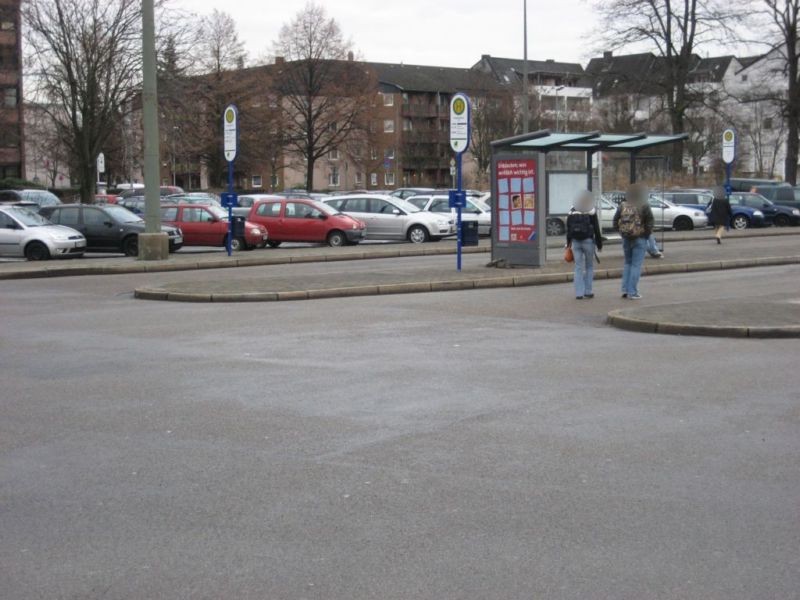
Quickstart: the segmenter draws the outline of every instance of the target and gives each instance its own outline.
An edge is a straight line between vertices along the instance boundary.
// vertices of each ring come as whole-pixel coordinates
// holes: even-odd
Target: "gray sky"
[[[482,53],[505,57],[522,56],[522,0],[408,0],[377,2],[373,0],[323,0],[329,14],[338,21],[345,35],[351,38],[356,49],[365,60],[380,62],[468,67],[478,61]],[[529,0],[529,56],[533,59],[552,59],[583,62],[591,50],[585,40],[595,21],[590,6],[583,0]],[[264,1],[260,0],[232,0],[226,3],[219,0],[175,0],[175,4],[201,14],[210,13],[215,7],[230,14],[237,23],[241,39],[245,42],[250,59],[268,52],[282,24],[288,21],[305,6],[305,0]]]

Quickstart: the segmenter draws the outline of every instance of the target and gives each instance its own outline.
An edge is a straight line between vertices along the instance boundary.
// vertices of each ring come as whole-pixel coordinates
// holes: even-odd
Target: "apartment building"
[[[22,95],[21,25],[20,6],[21,0],[0,0],[0,178],[20,178],[24,171],[24,150]]]

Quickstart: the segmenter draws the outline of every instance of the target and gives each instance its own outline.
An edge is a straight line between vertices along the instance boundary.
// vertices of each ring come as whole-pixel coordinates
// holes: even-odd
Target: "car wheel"
[[[735,215],[732,220],[731,224],[734,229],[739,230],[743,230],[749,227],[750,222],[747,216],[741,215]]]
[[[280,241],[270,240],[266,243],[272,248],[276,248],[280,246],[282,242]]]
[[[244,239],[238,237],[234,237],[231,241],[231,252],[237,252],[246,249],[247,245]]]
[[[50,258],[50,252],[46,245],[38,241],[34,241],[25,246],[25,256],[28,260],[37,261],[46,260]]]
[[[679,216],[681,217],[677,217],[673,223],[673,229],[677,231],[683,231],[692,230],[694,227],[693,221],[688,217],[684,216]]]
[[[256,245],[257,250],[258,249],[263,249],[267,247],[268,243],[267,241],[264,241]]]
[[[428,231],[426,228],[420,225],[413,225],[409,230],[407,236],[409,241],[416,244],[427,242],[430,238]]]
[[[336,230],[329,232],[327,238],[327,242],[329,246],[334,247],[340,247],[345,245],[347,241],[345,234],[343,232]]]
[[[122,250],[125,255],[129,257],[138,257],[138,237],[134,235],[129,237],[124,240],[122,246]]]
[[[785,227],[790,226],[790,221],[787,215],[780,214],[780,215],[775,216],[774,221],[774,225],[780,227]]]
[[[546,221],[546,229],[547,235],[552,237],[564,235],[565,231],[565,227],[563,223],[560,219],[554,218],[548,218]]]
[[[169,252],[172,253],[176,252],[182,248],[182,244],[176,244],[171,246]]]

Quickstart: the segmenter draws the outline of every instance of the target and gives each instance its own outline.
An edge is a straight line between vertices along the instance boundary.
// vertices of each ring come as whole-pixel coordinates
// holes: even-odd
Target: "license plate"
[[[183,243],[183,238],[180,236],[176,236],[174,241],[176,244]]]

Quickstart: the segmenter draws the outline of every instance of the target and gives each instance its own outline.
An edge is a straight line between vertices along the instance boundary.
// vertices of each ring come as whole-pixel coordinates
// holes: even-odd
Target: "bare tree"
[[[201,20],[198,35],[196,41],[196,51],[194,55],[197,59],[195,70],[204,73],[218,73],[227,70],[244,68],[247,56],[243,43],[239,38],[235,22],[231,16],[225,12],[214,9],[212,13]]]
[[[325,9],[320,5],[309,3],[291,22],[283,26],[274,49],[276,56],[284,60],[277,86],[285,112],[284,123],[287,145],[305,164],[307,189],[314,189],[314,168],[317,161],[333,150],[338,150],[354,133],[365,131],[368,126],[368,118],[377,89],[374,77],[363,65],[354,61],[351,43],[345,40],[337,22],[327,16]]]
[[[54,126],[74,157],[83,202],[91,202],[96,178],[96,157],[107,141],[119,116],[128,110],[138,89],[141,63],[141,3],[137,0],[110,0],[103,2],[92,0],[32,0],[22,6],[28,33],[27,40],[32,68],[31,83],[40,100],[40,104],[53,120]]]
[[[477,178],[477,185],[482,185],[488,182],[487,174],[491,163],[491,142],[514,134],[515,119],[513,94],[509,91],[498,91],[498,92],[472,97],[472,122],[470,151],[475,159],[478,173]]]
[[[772,51],[780,57],[780,67],[787,82],[784,93],[774,95],[773,100],[780,103],[783,109],[786,132],[786,152],[784,170],[784,179],[793,185],[797,184],[798,162],[800,155],[800,42],[797,37],[800,32],[800,0],[764,0],[766,15],[774,26],[777,42]]]
[[[672,131],[675,135],[686,131],[686,113],[697,100],[690,87],[690,75],[697,59],[696,52],[706,43],[720,38],[729,31],[729,24],[741,16],[732,9],[733,2],[721,0],[686,0],[679,2],[672,0],[599,0],[594,4],[602,19],[602,41],[613,49],[646,44],[660,59],[661,65],[654,75],[656,80],[651,83],[657,84],[665,98]],[[673,150],[672,167],[676,172],[682,168],[682,147],[677,143]]]

